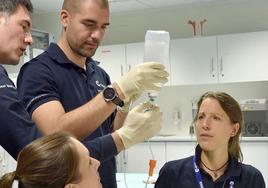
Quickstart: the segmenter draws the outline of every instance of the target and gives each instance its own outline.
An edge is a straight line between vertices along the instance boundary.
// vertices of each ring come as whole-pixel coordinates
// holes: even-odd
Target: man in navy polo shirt
[[[109,6],[107,0],[65,0],[60,15],[62,26],[62,33],[58,44],[52,43],[46,51],[23,66],[18,79],[18,91],[25,104],[26,108],[34,121],[43,134],[49,134],[62,130],[70,132],[75,135],[78,139],[86,141],[107,136],[112,132],[112,136],[121,138],[123,148],[119,147],[111,146],[111,153],[115,153],[129,147],[154,135],[159,130],[160,126],[161,116],[158,108],[154,107],[157,111],[153,115],[147,116],[146,111],[148,104],[137,106],[127,117],[128,106],[143,90],[159,90],[157,83],[163,83],[167,82],[168,73],[164,70],[164,66],[159,63],[151,62],[142,64],[133,69],[116,82],[111,83],[109,77],[105,71],[99,67],[95,61],[91,59],[104,35],[106,27],[109,25]],[[113,157],[108,160],[101,160],[100,172],[102,184],[104,188],[112,188],[116,187],[115,173],[115,159]],[[107,151],[102,148],[106,145],[95,144],[89,147],[90,151]],[[123,107],[124,111],[121,110],[115,111],[117,106]],[[152,122],[144,122],[149,118]]]
[[[16,88],[13,83],[9,78],[6,71],[2,65],[0,65],[0,144],[15,160],[19,152],[24,146],[39,136],[38,132],[23,104],[19,99]],[[32,38],[30,32],[31,23],[30,12],[32,12],[33,8],[30,0],[1,0],[0,9],[0,64],[17,65],[27,46],[32,43]]]

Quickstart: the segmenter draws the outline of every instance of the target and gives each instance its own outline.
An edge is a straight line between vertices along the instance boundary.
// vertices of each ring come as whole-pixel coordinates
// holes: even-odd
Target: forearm
[[[41,131],[45,135],[60,131],[66,131],[72,133],[76,137],[81,140],[82,140],[89,135],[105,121],[111,114],[116,109],[116,105],[111,102],[105,102],[101,93],[93,99],[82,106],[71,111],[66,113],[63,107],[59,101],[54,101],[48,102],[40,106],[33,112],[32,116],[33,120]]]
[[[115,106],[112,102],[105,102],[101,93],[100,93],[93,99],[84,105],[70,112],[65,114],[62,119],[63,129],[67,131],[69,131],[80,139],[82,140],[83,139],[89,135],[96,129],[113,113],[116,108],[116,104]]]
[[[124,122],[126,118],[128,113],[118,110],[117,111],[113,124],[113,131],[117,130],[122,127]]]

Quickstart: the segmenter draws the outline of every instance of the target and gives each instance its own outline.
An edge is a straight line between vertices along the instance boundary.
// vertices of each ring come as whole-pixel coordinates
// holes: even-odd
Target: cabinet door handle
[[[221,56],[220,61],[220,73],[222,77],[224,77],[223,68],[223,58]]]
[[[120,65],[121,71],[121,75],[122,77],[124,73],[123,69],[123,65],[122,64]]]
[[[128,65],[128,71],[132,70],[131,69],[131,65]]]
[[[211,61],[211,71],[212,77],[215,77],[214,70],[215,70],[214,67],[214,58],[212,56]]]

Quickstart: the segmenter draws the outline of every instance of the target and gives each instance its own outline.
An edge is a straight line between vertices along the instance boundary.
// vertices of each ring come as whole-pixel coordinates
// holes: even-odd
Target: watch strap
[[[114,99],[112,101],[113,103],[120,107],[123,107],[124,105],[124,101],[119,98],[117,94]]]

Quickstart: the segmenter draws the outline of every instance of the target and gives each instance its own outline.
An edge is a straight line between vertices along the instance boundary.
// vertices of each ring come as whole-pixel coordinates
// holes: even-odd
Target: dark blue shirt
[[[9,78],[5,70],[1,64],[0,67],[0,144],[15,160],[19,152],[23,147],[35,139],[40,136],[28,113],[25,109],[23,103],[19,99],[17,91],[13,83]]]
[[[66,112],[73,110],[83,105],[95,97],[106,86],[110,84],[110,79],[106,72],[98,66],[96,62],[90,58],[87,59],[86,64],[86,70],[83,69],[75,64],[67,58],[63,51],[59,48],[57,44],[52,43],[46,51],[26,64],[22,67],[17,81],[19,95],[24,102],[27,110],[30,114],[41,105],[50,101],[57,100],[62,104]],[[117,149],[110,135],[108,135],[110,141],[102,142],[98,142],[98,140],[92,144],[87,145],[93,156],[101,160],[101,165],[99,170],[103,187],[110,188],[116,187],[116,182],[115,175],[116,171],[115,158],[111,156],[108,160],[106,155],[113,156],[117,155]],[[111,125],[114,119],[115,115],[114,113],[104,121],[101,126],[85,139],[84,142],[98,138],[111,133],[112,129]]]
[[[259,170],[249,165],[246,165],[239,162],[233,157],[229,156],[229,161],[227,169],[223,175],[213,183],[212,177],[201,168],[200,167],[201,148],[197,145],[196,152],[197,164],[201,172],[202,180],[205,188],[229,188],[229,182],[230,180],[234,181],[234,188],[265,188],[265,183],[262,175]],[[195,175],[192,159],[193,156],[187,158],[168,162],[161,169],[156,183],[155,188],[200,188],[197,182]]]

